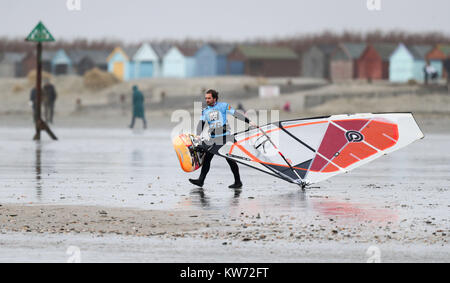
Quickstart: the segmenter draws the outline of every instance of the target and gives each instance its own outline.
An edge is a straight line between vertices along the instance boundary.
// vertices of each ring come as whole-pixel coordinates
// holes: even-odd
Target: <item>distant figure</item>
[[[450,58],[448,58],[444,60],[443,65],[444,68],[446,72],[447,76],[447,81],[448,91],[450,95]]]
[[[429,78],[430,79],[433,81],[437,79],[438,75],[438,73],[434,67],[428,61],[426,66],[424,68],[424,77],[425,85],[429,84],[428,83]]]
[[[291,110],[290,102],[288,101],[284,104],[283,109],[285,112],[290,112]]]
[[[36,100],[37,94],[36,87],[33,87],[30,93],[30,104],[32,108],[33,114],[33,119],[36,124],[37,118],[37,107]]]
[[[160,94],[160,99],[161,99],[160,101],[162,106],[164,107],[165,102],[166,98],[166,95],[165,91],[162,91]]]
[[[135,119],[140,117],[143,121],[143,128],[146,129],[147,127],[144,110],[144,98],[143,94],[139,91],[137,85],[133,86],[133,115],[131,123],[130,128],[134,128]]]
[[[120,97],[120,101],[122,113],[122,115],[125,115],[126,114],[125,110],[126,110],[125,104],[126,106],[126,99],[125,94],[121,94]]]
[[[57,98],[57,94],[55,89],[53,85],[50,83],[48,79],[45,79],[44,81],[43,94],[43,98],[45,114],[45,121],[51,123],[53,123],[54,110],[55,102]]]
[[[427,68],[427,70],[432,81],[436,80],[438,76],[438,72],[437,71],[434,67],[435,66],[429,65]]]
[[[236,110],[240,110],[243,114],[244,113],[246,112],[244,107],[243,106],[241,102],[239,102]]]
[[[75,111],[77,112],[81,112],[82,108],[82,102],[81,98],[77,98],[76,101]]]
[[[427,67],[429,64],[428,60],[426,64],[423,68],[424,78],[424,84],[427,85],[428,83],[428,76]]]

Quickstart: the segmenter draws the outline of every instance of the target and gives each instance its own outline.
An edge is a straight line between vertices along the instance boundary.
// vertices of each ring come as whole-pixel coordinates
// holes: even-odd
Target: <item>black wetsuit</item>
[[[207,141],[203,142],[202,148],[206,150],[205,156],[203,162],[199,179],[200,183],[204,184],[203,183],[210,169],[211,160],[221,147],[228,141],[234,142],[234,136],[229,133],[229,128],[226,123],[222,123],[220,127],[210,128],[210,133],[211,139]],[[226,160],[229,165],[234,177],[235,184],[241,184],[240,176],[239,172],[239,168],[236,162],[232,159],[226,158]],[[212,124],[208,117],[205,118],[205,113],[202,113],[202,120],[199,121],[197,128],[197,135],[201,134],[207,121],[210,125]],[[247,123],[251,121],[241,113],[236,111],[229,106],[228,105],[228,109],[234,110],[231,112],[234,117]],[[225,117],[223,117],[223,121],[227,121]]]
[[[222,137],[213,138],[204,144],[203,142],[203,146],[206,150],[200,175],[199,179],[200,179],[203,183],[210,169],[211,160],[212,160],[215,154],[217,154],[218,150],[225,144],[228,139],[234,142],[234,137],[230,136],[224,136]],[[235,183],[241,183],[239,171],[239,168],[236,162],[232,159],[226,158],[226,160],[232,172],[234,177]]]

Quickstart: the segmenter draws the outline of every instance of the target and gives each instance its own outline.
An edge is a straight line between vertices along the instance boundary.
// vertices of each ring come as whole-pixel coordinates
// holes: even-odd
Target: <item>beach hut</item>
[[[443,60],[448,59],[450,58],[450,45],[439,44],[441,45],[438,45],[439,52],[440,50],[445,57],[440,61],[443,62]],[[443,70],[444,68],[443,77],[446,77],[450,75],[445,71],[444,67]]]
[[[226,75],[228,71],[227,70],[227,57],[233,49],[233,46],[228,44],[224,44],[208,43],[210,44],[205,44],[201,47],[198,50],[195,54],[195,59],[197,63],[196,74],[198,76],[213,76]]]
[[[36,69],[36,65],[37,61],[36,55],[34,51],[31,51],[27,52],[23,60],[22,61],[22,71],[24,76],[27,76],[29,72],[35,69]]]
[[[69,57],[65,51],[64,49],[59,49],[54,55],[51,60],[51,73],[55,75],[66,75],[72,73],[72,63]]]
[[[69,50],[67,53],[67,54],[71,60],[74,71],[74,73],[78,74],[79,75],[83,75],[84,73],[87,69],[93,67],[89,65],[94,65],[92,64],[94,63],[87,65],[86,69],[80,67],[80,62],[87,52],[86,50]]]
[[[134,65],[132,59],[138,48],[135,47],[127,48],[116,47],[109,55],[107,58],[108,67],[108,71],[114,74],[119,80],[127,81],[134,78]]]
[[[427,45],[411,45],[407,46],[401,43],[390,56],[389,71],[389,80],[393,82],[406,82],[409,80],[413,79],[417,81],[424,81],[424,69],[426,65],[426,56],[432,49],[432,47]]]
[[[110,50],[91,50],[88,52],[88,56],[93,62],[95,67],[101,70],[106,71],[108,70],[107,58],[111,52]],[[80,63],[83,63],[83,59],[82,62]]]
[[[137,46],[133,47],[128,47],[123,49],[129,59],[128,64],[128,71],[127,75],[126,80],[131,80],[135,78],[136,77],[135,70],[135,63],[133,60],[134,55],[135,55],[139,48],[140,47]]]
[[[41,58],[42,70],[49,73],[52,73],[52,60],[56,53],[56,51],[48,50],[50,51],[44,50],[43,49],[41,56]]]
[[[196,72],[196,65],[195,54],[197,50],[195,47],[186,47],[174,46],[163,56],[163,77],[173,77],[182,78],[191,77],[195,76]]]
[[[301,73],[303,77],[318,78],[323,78],[325,71],[324,72],[325,65],[324,63],[325,57],[321,50],[316,46],[312,46],[306,51],[302,54]]]
[[[75,73],[82,76],[85,72],[94,68],[99,68],[100,70],[107,71],[107,61],[108,55],[112,52],[104,50],[73,50],[68,52],[68,56],[71,58],[73,68]]]
[[[428,63],[434,67],[438,74],[438,77],[442,77],[442,60],[431,60],[427,58],[429,53],[433,50],[433,47],[429,45],[411,45],[407,46],[413,56],[414,60],[413,73],[413,78],[417,81],[424,81],[424,69]]]
[[[287,47],[260,46],[252,45],[236,46],[229,55],[228,58],[228,69],[230,74],[243,74],[251,76],[280,77],[292,77],[299,76],[299,57],[293,50]]]
[[[361,56],[357,61],[357,78],[364,79],[389,79],[389,65],[390,55],[393,53],[397,46],[396,44],[384,43],[379,43],[377,44],[372,44],[368,45],[364,51]]]
[[[410,51],[405,45],[401,43],[390,56],[389,65],[389,80],[393,82],[406,82],[409,80],[414,78],[413,69],[414,71],[414,63],[415,59],[413,54],[411,49]]]
[[[172,44],[163,42],[164,43],[152,43],[151,46],[155,52],[158,58],[158,61],[159,69],[157,73],[157,76],[162,77],[163,75],[163,61],[164,57],[167,53],[172,47],[173,46]]]
[[[439,49],[447,58],[450,57],[450,45],[441,44],[439,45],[438,46]]]
[[[228,63],[227,69],[227,73],[230,75],[244,75],[245,73],[245,66],[247,59],[237,46],[232,52],[231,51],[227,59],[227,65]]]
[[[135,63],[133,65],[134,70],[133,71],[134,75],[133,78],[137,79],[144,78],[148,78],[160,76],[160,72],[161,70],[159,62],[159,57],[155,51],[150,44],[144,42],[137,51],[131,60]]]
[[[23,69],[22,62],[26,55],[26,53],[12,52],[5,52],[0,54],[0,77],[19,77],[24,75],[23,73]]]
[[[331,54],[336,50],[337,46],[336,44],[319,44],[318,47],[321,50],[324,55],[324,63],[323,61],[324,67],[324,73],[323,78],[328,79],[330,79],[330,62]]]
[[[356,78],[357,72],[357,60],[361,55],[366,47],[366,43],[340,43],[337,47],[331,54],[330,59],[330,77],[332,81],[346,80],[350,80]]]
[[[445,70],[443,67],[443,61],[444,61],[446,57],[445,53],[440,50],[439,46],[436,45],[428,52],[426,56],[426,60],[438,71],[440,77],[444,77],[445,75]]]
[[[331,56],[334,51],[337,47],[337,45],[331,44],[321,44],[319,45],[315,45],[310,47],[307,51],[302,54],[302,63],[301,72],[302,76],[306,77],[319,78],[323,78],[330,79],[330,62]]]

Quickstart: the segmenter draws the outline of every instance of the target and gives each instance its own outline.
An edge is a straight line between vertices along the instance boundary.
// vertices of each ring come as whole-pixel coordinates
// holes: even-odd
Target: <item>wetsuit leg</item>
[[[231,169],[234,176],[235,182],[236,183],[241,183],[239,171],[239,166],[238,168],[237,162],[228,158],[226,158],[227,162],[229,165]]]
[[[217,154],[219,149],[225,144],[227,140],[234,141],[234,137],[226,136],[218,137],[209,141],[210,145],[212,140],[213,144],[214,143],[212,147],[204,142],[202,145],[205,149],[208,148],[204,158],[200,176],[199,179],[203,182],[210,169],[210,165],[211,161],[215,154]],[[238,164],[233,160],[226,158],[226,160],[230,167],[234,177],[236,183],[241,183]]]
[[[209,152],[206,152],[205,155],[203,162],[202,168],[201,169],[201,173],[199,179],[203,183],[210,169],[210,167],[211,161],[214,156],[215,155]]]
[[[240,177],[238,164],[234,160],[227,158],[226,159],[226,160],[230,167],[234,177],[235,181],[235,183],[241,183]],[[220,141],[219,145],[215,145],[210,151],[215,153],[219,152],[218,151],[222,146],[223,145],[227,143],[227,141],[235,142],[234,136],[229,135],[225,135],[227,136],[220,137],[216,139],[216,141]]]

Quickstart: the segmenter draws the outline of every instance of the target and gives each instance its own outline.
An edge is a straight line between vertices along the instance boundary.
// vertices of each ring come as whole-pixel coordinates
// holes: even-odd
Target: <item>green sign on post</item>
[[[31,32],[28,36],[27,35],[26,41],[43,42],[48,42],[55,41],[52,35],[51,34],[43,24],[41,21],[37,24],[37,25]]]
[[[53,37],[47,29],[40,21],[35,28],[30,33],[25,40],[33,42],[37,42],[36,65],[36,92],[35,109],[33,109],[35,120],[36,133],[33,140],[40,140],[40,131],[45,130],[49,134],[52,139],[57,140],[57,138],[45,122],[41,119],[41,79],[42,63],[41,59],[43,42],[48,42],[55,41]]]

